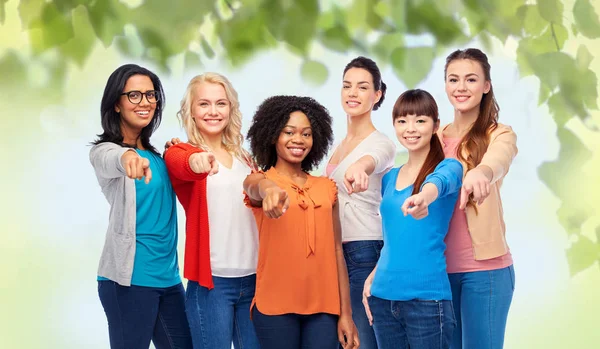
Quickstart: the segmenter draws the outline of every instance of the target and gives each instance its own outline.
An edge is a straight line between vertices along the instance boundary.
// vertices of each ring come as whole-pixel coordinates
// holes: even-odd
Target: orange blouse
[[[257,306],[260,312],[267,315],[279,315],[288,313],[303,314],[327,313],[340,315],[340,302],[333,222],[333,207],[337,200],[337,186],[333,181],[325,177],[317,177],[309,175],[304,185],[300,186],[293,182],[289,177],[281,175],[273,167],[264,173],[266,178],[272,181],[287,192],[290,199],[290,206],[284,214],[276,220],[265,216],[261,207],[253,207],[247,194],[245,201],[247,206],[252,207],[259,233],[259,249],[256,288],[253,304]]]

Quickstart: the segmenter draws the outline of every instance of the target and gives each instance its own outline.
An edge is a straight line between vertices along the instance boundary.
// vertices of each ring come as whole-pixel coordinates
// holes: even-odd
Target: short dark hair
[[[343,76],[350,68],[358,68],[366,70],[371,74],[375,90],[377,91],[382,90],[382,95],[378,102],[373,106],[373,110],[377,110],[383,102],[385,97],[387,86],[382,80],[380,71],[376,63],[372,60],[363,56],[359,56],[350,61],[346,66],[343,72]]]
[[[158,76],[149,70],[134,64],[127,64],[119,67],[108,78],[104,91],[101,103],[101,122],[104,133],[97,135],[99,137],[91,144],[97,144],[105,142],[112,142],[125,147],[136,148],[135,144],[124,144],[120,125],[121,121],[120,113],[115,111],[115,106],[119,101],[124,88],[129,78],[135,75],[143,75],[149,77],[153,84],[154,88],[158,93],[158,99],[153,117],[149,124],[142,129],[140,136],[141,143],[145,148],[158,154],[158,152],[150,143],[150,137],[158,127],[160,125],[165,104],[165,96],[162,85]]]
[[[296,111],[301,111],[306,115],[311,125],[313,138],[313,145],[309,153],[301,164],[302,170],[308,172],[317,166],[326,155],[333,141],[332,119],[327,109],[311,97],[288,96],[280,95],[267,98],[258,108],[253,117],[252,124],[249,129],[247,136],[251,150],[258,166],[265,171],[274,166],[277,160],[276,147],[275,145],[283,128],[289,120],[290,114]]]

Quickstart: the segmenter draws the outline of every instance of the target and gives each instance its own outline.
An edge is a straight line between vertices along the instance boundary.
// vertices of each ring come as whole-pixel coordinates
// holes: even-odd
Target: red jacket
[[[169,147],[164,156],[171,183],[178,198],[185,211],[186,219],[186,235],[184,265],[184,277],[189,280],[196,281],[201,285],[210,289],[214,287],[210,262],[209,224],[206,191],[206,173],[200,174],[193,172],[189,165],[189,158],[192,154],[204,151],[187,143],[181,143]]]

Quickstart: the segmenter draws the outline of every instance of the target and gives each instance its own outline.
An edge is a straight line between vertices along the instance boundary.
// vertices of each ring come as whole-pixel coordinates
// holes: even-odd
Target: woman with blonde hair
[[[243,205],[243,182],[254,166],[249,155],[242,147],[241,116],[237,93],[227,78],[217,73],[206,73],[195,77],[189,83],[178,113],[188,137],[188,142],[175,144],[166,150],[165,159],[174,189],[186,213],[186,239],[184,269],[184,276],[189,280],[186,292],[186,311],[192,334],[194,348],[230,349],[232,341],[235,348],[260,348],[250,318],[250,306],[255,291],[258,241],[257,228],[251,211]]]

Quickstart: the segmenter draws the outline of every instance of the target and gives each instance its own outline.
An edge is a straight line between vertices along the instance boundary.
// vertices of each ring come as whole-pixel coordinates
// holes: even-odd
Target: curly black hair
[[[308,118],[312,129],[313,145],[310,151],[301,164],[302,170],[306,172],[310,171],[317,166],[326,155],[333,141],[332,119],[327,109],[312,98],[308,97],[278,95],[267,98],[257,109],[253,117],[252,124],[248,130],[247,139],[250,143],[250,148],[258,166],[265,172],[276,164],[277,157],[275,144],[289,119],[292,112],[299,111],[303,112]]]

